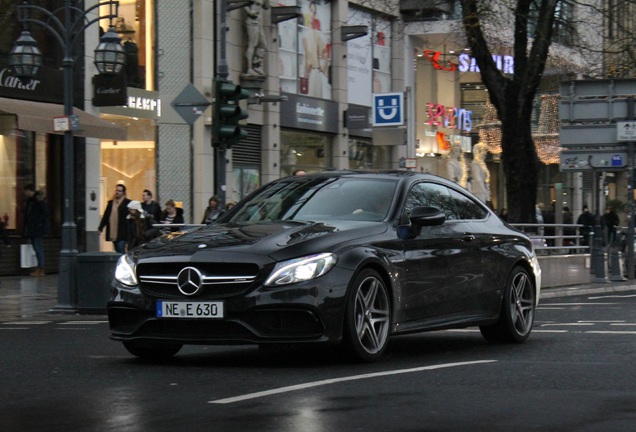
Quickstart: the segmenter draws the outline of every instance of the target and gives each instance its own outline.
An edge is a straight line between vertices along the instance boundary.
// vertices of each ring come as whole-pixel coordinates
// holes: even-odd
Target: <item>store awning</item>
[[[17,117],[17,129],[53,134],[63,134],[53,130],[53,118],[65,115],[63,105],[23,100],[18,99],[0,98],[0,113],[15,114]],[[121,127],[74,107],[73,114],[79,116],[79,130],[74,131],[74,135],[82,137],[86,137],[125,141],[127,138],[127,128]]]

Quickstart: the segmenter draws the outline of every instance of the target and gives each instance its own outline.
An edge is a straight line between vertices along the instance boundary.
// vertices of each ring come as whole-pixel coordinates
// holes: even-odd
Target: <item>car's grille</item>
[[[162,299],[173,299],[186,297],[179,290],[177,281],[179,273],[186,267],[196,268],[201,274],[201,288],[192,298],[209,300],[225,298],[247,292],[252,286],[258,273],[258,265],[249,263],[153,263],[151,264],[140,264],[137,268],[137,273],[140,289],[146,296]]]

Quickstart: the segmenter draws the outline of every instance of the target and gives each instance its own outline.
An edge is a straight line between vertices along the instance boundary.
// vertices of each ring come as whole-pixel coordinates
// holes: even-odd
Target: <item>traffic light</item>
[[[240,121],[248,118],[248,114],[239,106],[239,101],[248,98],[249,94],[247,90],[243,90],[241,86],[228,81],[217,79],[215,82],[215,96],[213,134],[213,146],[218,147],[225,145],[226,148],[230,148],[240,140],[245,138],[248,134],[246,130],[239,124]]]

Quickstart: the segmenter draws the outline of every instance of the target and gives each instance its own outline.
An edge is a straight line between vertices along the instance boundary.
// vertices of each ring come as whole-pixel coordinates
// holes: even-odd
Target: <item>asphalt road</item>
[[[0,322],[0,430],[8,432],[71,431],[355,431],[631,431],[636,426],[636,291],[592,296],[545,299],[537,313],[534,332],[523,345],[488,345],[476,329],[411,335],[393,339],[385,359],[375,364],[351,364],[329,349],[261,351],[254,347],[185,347],[172,361],[161,364],[145,363],[130,356],[120,344],[109,340],[107,323],[92,319]]]

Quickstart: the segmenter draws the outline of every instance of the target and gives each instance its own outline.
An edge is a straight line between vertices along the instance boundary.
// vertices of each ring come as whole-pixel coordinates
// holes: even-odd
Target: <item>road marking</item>
[[[548,330],[534,329],[533,328],[532,333],[568,333],[568,330]]]
[[[108,323],[108,321],[68,321],[66,322],[61,322],[57,324],[59,325],[91,325]]]
[[[498,360],[483,360],[481,361],[463,362],[442,364],[415,368],[381,372],[329,379],[302,384],[294,385],[266,391],[251,393],[239,396],[209,401],[207,403],[216,404],[227,404],[279,394],[315,387],[357,380],[393,375],[418,372],[446,368],[462,366],[480,364],[496,362]]]
[[[556,326],[593,326],[594,324],[595,323],[587,322],[578,322],[576,323],[557,323],[541,324],[541,327]]]
[[[614,330],[612,331],[587,331],[584,333],[593,334],[607,334],[626,335],[636,335],[636,331],[618,331]]]
[[[613,302],[603,303],[588,302],[584,303],[550,303],[549,306],[564,306],[562,307],[569,306],[594,306],[599,305],[606,306],[610,305],[614,305],[618,304]]]
[[[636,323],[627,323],[621,322],[623,323],[613,323],[609,325],[611,326],[636,326]]]
[[[591,296],[587,298],[591,299],[595,299],[594,300],[598,299],[611,298],[627,298],[636,297],[636,294],[631,294],[633,295],[616,295],[596,296]]]
[[[626,321],[622,320],[580,320],[577,322],[587,323],[585,322],[594,323],[623,323]]]
[[[0,330],[28,330],[31,328],[29,327],[3,327],[5,328],[0,328]]]
[[[442,330],[445,332],[449,332],[468,333],[473,333],[480,332],[480,330],[478,329],[470,329],[466,328],[464,329],[454,329]]]
[[[6,325],[41,325],[50,323],[53,321],[14,321],[12,322],[4,322],[1,324]]]

